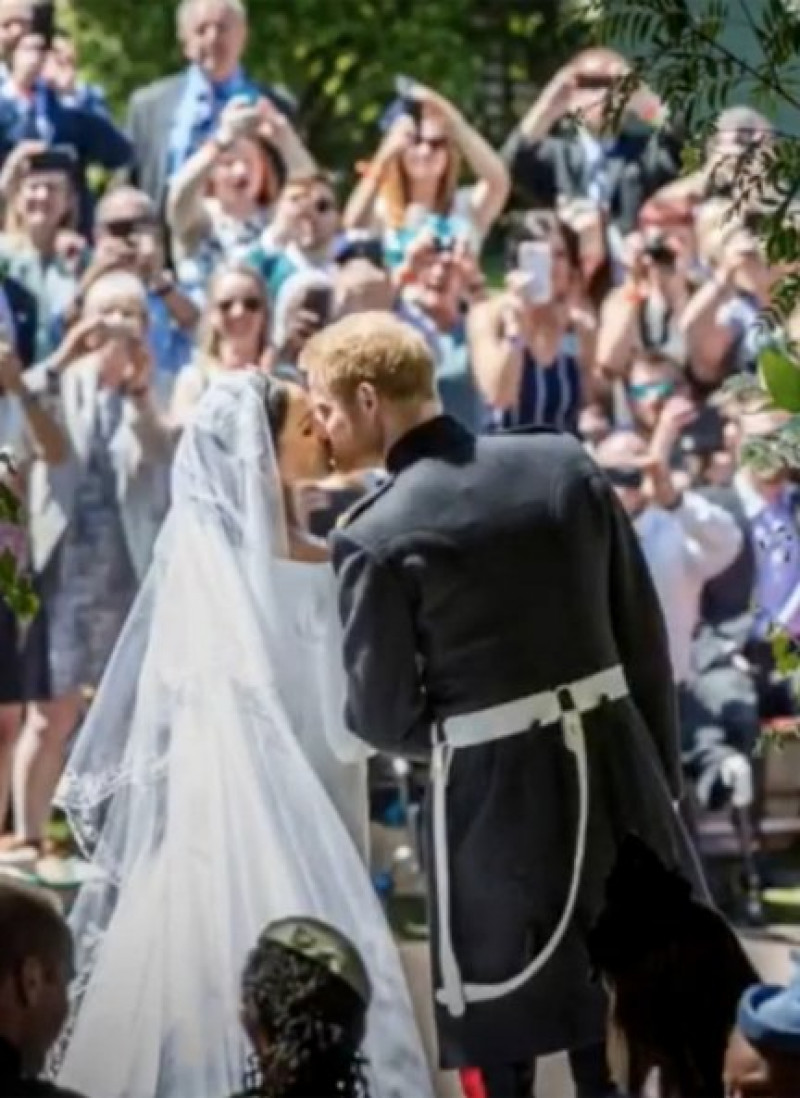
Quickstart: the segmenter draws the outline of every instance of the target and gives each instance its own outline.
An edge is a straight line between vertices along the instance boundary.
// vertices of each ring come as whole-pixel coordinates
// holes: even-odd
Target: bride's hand
[[[330,559],[330,553],[326,542],[296,527],[291,527],[288,533],[289,549],[289,559],[306,563],[327,563]]]

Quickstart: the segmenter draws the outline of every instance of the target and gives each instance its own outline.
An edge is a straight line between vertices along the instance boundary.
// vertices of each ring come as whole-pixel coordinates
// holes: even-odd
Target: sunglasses
[[[156,227],[156,223],[153,219],[134,218],[130,219],[120,219],[104,223],[99,226],[106,234],[118,239],[127,239],[141,233],[152,232]]]
[[[637,400],[641,400],[657,398],[666,398],[672,395],[675,390],[675,383],[667,381],[652,382],[629,385],[628,392],[632,399]]]
[[[225,299],[215,303],[215,307],[225,314],[229,313],[236,305],[240,305],[244,310],[251,313],[255,313],[262,310],[262,301],[257,296],[246,296],[237,298]]]
[[[644,479],[643,472],[639,469],[631,467],[607,467],[604,471],[609,481],[614,487],[625,488],[634,490],[642,487]]]
[[[435,151],[448,148],[448,139],[445,137],[432,138],[418,135],[415,140],[416,146],[427,146],[430,150]]]

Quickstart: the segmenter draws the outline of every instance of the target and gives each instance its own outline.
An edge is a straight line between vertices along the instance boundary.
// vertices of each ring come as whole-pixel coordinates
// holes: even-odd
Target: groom
[[[492,1098],[531,1094],[535,1057],[568,1048],[579,1096],[612,1094],[603,1054],[605,1000],[589,969],[585,935],[602,905],[604,884],[624,835],[635,830],[669,863],[693,867],[675,811],[681,788],[672,677],[662,616],[636,538],[608,483],[575,439],[549,432],[477,438],[440,409],[432,360],[425,339],[387,313],[365,313],[345,318],[310,340],[303,356],[320,425],[340,466],[383,461],[390,476],[384,485],[352,509],[333,537],[348,677],[348,721],[352,731],[383,752],[431,761],[431,784],[426,816],[438,1035],[443,1068],[480,1067],[484,1092]]]

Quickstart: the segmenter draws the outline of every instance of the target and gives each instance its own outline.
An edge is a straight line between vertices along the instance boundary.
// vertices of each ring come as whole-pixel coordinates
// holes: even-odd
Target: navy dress
[[[578,356],[577,337],[569,331],[563,338],[554,362],[546,367],[537,363],[530,351],[525,348],[518,400],[514,408],[503,411],[494,411],[490,416],[489,430],[503,430],[525,427],[551,427],[577,435],[579,416],[582,404],[582,376]]]

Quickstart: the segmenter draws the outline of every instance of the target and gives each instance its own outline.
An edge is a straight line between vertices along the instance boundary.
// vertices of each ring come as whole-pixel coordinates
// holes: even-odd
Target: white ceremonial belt
[[[453,1017],[463,1016],[467,1004],[500,999],[520,989],[544,967],[556,951],[569,927],[577,901],[585,857],[589,806],[588,766],[583,721],[583,716],[606,703],[618,701],[630,695],[623,667],[616,666],[553,689],[468,714],[445,718],[438,726],[444,741],[434,745],[432,763],[433,838],[439,932],[438,956],[442,985],[435,997]],[[571,881],[562,914],[549,940],[536,957],[517,975],[500,983],[488,984],[463,983],[453,947],[450,917],[450,887],[448,858],[446,802],[450,768],[454,751],[507,738],[560,722],[565,745],[574,757],[578,782],[578,819]]]

